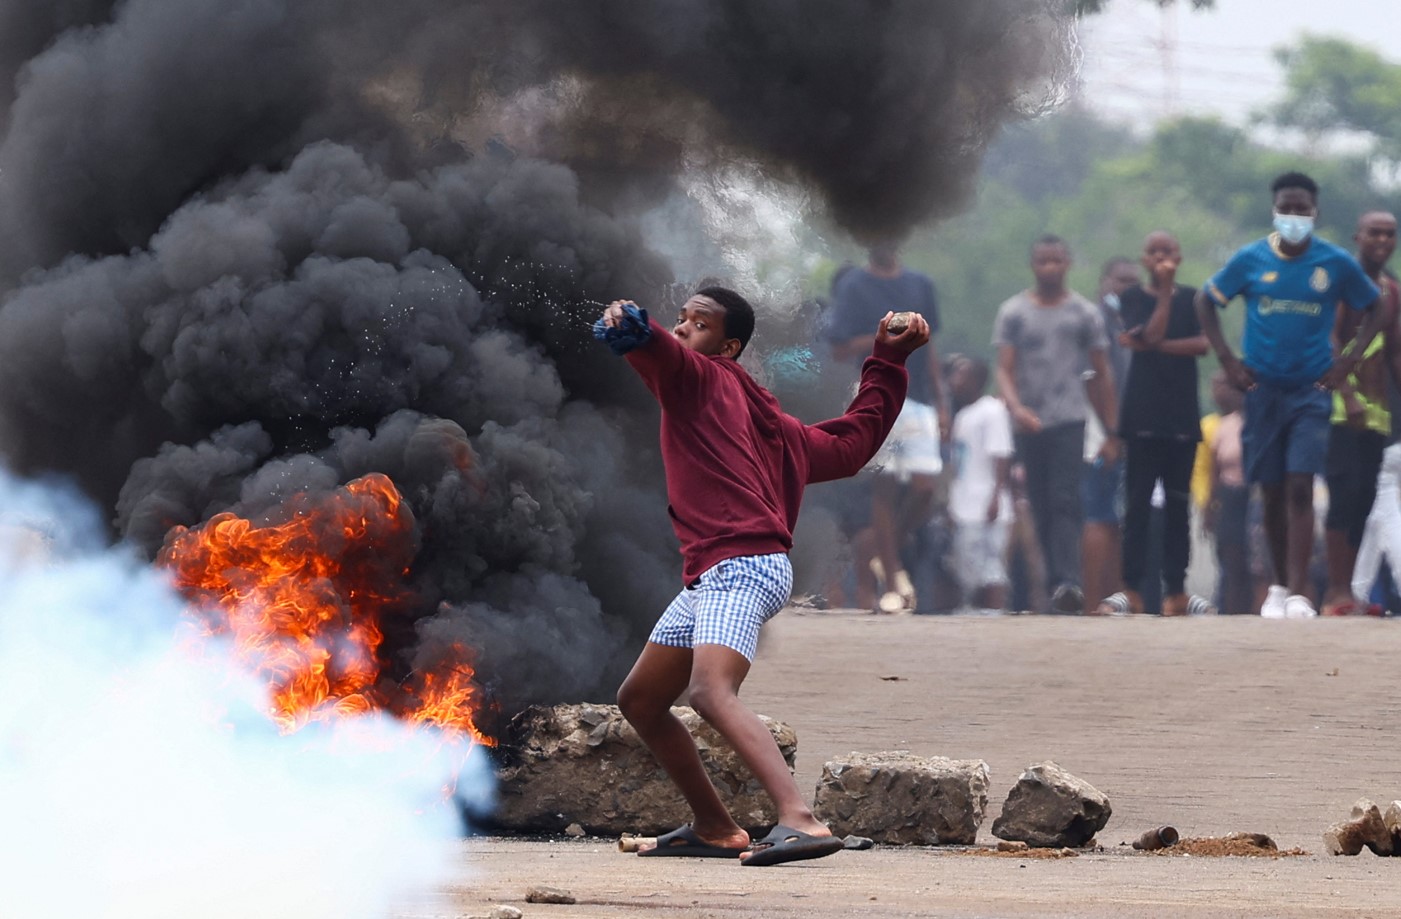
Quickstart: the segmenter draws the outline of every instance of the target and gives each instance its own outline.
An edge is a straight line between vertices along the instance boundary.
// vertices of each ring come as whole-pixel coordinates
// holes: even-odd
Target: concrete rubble
[[[816,791],[814,811],[838,836],[857,835],[872,838],[876,843],[903,845],[972,845],[986,813],[989,769],[984,761],[919,756],[902,752],[853,753],[842,759],[826,763]]]
[[[527,903],[540,904],[574,905],[577,901],[569,890],[544,886],[535,886],[528,890],[525,898]]]
[[[993,823],[992,833],[1000,839],[1026,842],[1029,846],[1041,848],[1083,847],[1107,824],[1112,812],[1109,798],[1089,784],[1064,770],[1054,762],[1046,761],[1027,768],[1009,794],[1003,806],[1001,814]]]
[[[1324,848],[1330,855],[1356,856],[1365,847],[1378,856],[1389,856],[1401,854],[1401,801],[1392,801],[1384,815],[1378,805],[1366,798],[1361,798],[1352,806],[1351,819],[1331,826],[1324,834]]]
[[[1401,854],[1401,801],[1392,801],[1384,814],[1384,824],[1392,835],[1395,842],[1393,849],[1393,854]]]
[[[493,818],[498,829],[526,833],[563,833],[573,825],[589,834],[617,836],[627,833],[655,836],[687,823],[692,817],[682,798],[615,705],[573,704],[530,708],[513,718],[501,738],[498,762],[498,806]],[[737,821],[752,833],[769,828],[777,821],[770,802],[757,781],[727,743],[691,709],[678,707],[674,710],[696,740],[708,772]],[[797,745],[796,734],[786,724],[764,718],[792,770]]]

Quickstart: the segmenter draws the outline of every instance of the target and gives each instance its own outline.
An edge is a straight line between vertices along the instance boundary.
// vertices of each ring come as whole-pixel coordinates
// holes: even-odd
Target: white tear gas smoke
[[[420,599],[416,624],[387,637],[384,653],[402,674],[457,643],[483,649],[478,670],[503,707],[606,693],[675,585],[677,567],[661,484],[653,409],[624,366],[586,338],[599,303],[627,295],[657,305],[674,275],[642,230],[667,220],[665,251],[690,238],[724,257],[727,229],[716,218],[737,175],[751,188],[784,187],[782,213],[803,199],[861,238],[890,237],[961,204],[996,127],[1057,97],[1073,68],[1071,27],[1058,0],[624,0],[593,4],[461,0],[128,0],[118,3],[0,0],[0,75],[17,75],[0,112],[0,448],[24,471],[63,470],[116,513],[117,531],[152,555],[172,525],[194,525],[225,509],[256,517],[298,489],[330,488],[371,470],[389,474],[413,507],[422,549],[409,577]]]
[[[451,768],[428,736],[389,719],[352,720],[290,736],[279,735],[267,716],[267,689],[238,671],[219,645],[205,645],[199,656],[177,639],[183,603],[167,583],[130,553],[102,550],[97,516],[75,496],[0,476],[0,804],[8,826],[0,841],[0,883],[6,916],[36,919],[96,916],[129,919],[268,916],[295,919],[382,918],[409,893],[419,902],[448,879],[460,824],[455,810],[442,799]],[[475,796],[487,790],[490,775],[476,755],[456,787]]]

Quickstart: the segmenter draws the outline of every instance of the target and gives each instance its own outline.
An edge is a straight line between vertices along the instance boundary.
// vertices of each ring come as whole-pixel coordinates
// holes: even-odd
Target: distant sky
[[[1163,12],[1150,0],[1112,0],[1104,13],[1087,19],[1079,33],[1084,53],[1081,99],[1097,112],[1144,128],[1168,110],[1172,87],[1169,65],[1162,52],[1162,40],[1175,33],[1176,111],[1188,114],[1216,114],[1233,123],[1244,123],[1251,113],[1281,96],[1282,74],[1270,51],[1306,32],[1343,37],[1370,47],[1401,64],[1401,10],[1397,0],[1217,0],[1215,10],[1194,13],[1186,0]]]

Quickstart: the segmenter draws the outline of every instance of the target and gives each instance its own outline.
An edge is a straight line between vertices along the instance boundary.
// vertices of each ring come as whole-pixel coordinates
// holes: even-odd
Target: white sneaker
[[[1262,618],[1281,619],[1285,618],[1285,608],[1286,600],[1289,596],[1287,588],[1281,585],[1271,585],[1268,589],[1266,597],[1259,612]]]
[[[1284,618],[1291,619],[1304,619],[1318,617],[1318,612],[1307,598],[1301,595],[1291,595],[1286,598],[1284,605]]]

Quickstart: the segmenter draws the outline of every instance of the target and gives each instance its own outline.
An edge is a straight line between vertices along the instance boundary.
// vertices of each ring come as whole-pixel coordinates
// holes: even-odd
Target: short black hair
[[[1129,257],[1120,255],[1112,257],[1105,262],[1102,268],[1100,276],[1101,280],[1108,277],[1117,266],[1126,264],[1132,266],[1136,271],[1138,267],[1138,263]]]
[[[744,297],[730,289],[718,286],[709,286],[697,290],[694,295],[707,297],[724,308],[724,333],[726,337],[740,340],[740,349],[736,356],[742,354],[753,335],[755,324],[755,315],[752,307]]]
[[[1029,250],[1034,254],[1034,250],[1040,246],[1058,246],[1064,248],[1068,255],[1071,253],[1070,246],[1063,237],[1050,233],[1046,233],[1034,240]]]
[[[1367,209],[1360,213],[1358,219],[1359,226],[1365,220],[1370,217],[1377,216],[1389,217],[1393,220],[1397,220],[1396,213],[1382,206],[1375,206]]]
[[[980,393],[985,391],[990,377],[990,369],[989,362],[985,359],[975,355],[964,355],[959,358],[969,368],[977,389]]]
[[[1280,190],[1295,188],[1307,191],[1317,204],[1319,192],[1318,184],[1309,176],[1300,172],[1292,171],[1281,174],[1274,179],[1270,187],[1272,194],[1277,195]]]

